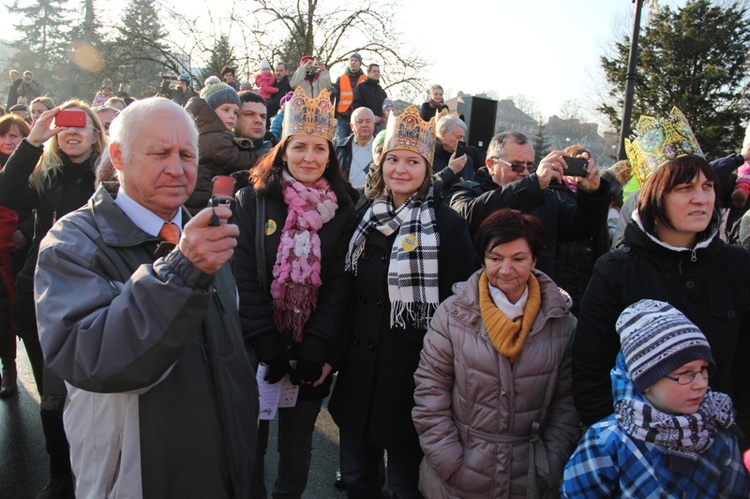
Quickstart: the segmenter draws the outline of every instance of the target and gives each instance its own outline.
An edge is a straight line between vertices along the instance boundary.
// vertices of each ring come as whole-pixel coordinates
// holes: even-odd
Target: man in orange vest
[[[351,134],[351,129],[349,124],[352,110],[353,92],[357,85],[366,79],[366,76],[361,69],[362,59],[359,53],[355,53],[348,59],[348,66],[345,71],[335,82],[331,96],[332,100],[336,103],[336,109],[335,116],[337,120],[337,130],[335,140],[337,142],[345,140]]]

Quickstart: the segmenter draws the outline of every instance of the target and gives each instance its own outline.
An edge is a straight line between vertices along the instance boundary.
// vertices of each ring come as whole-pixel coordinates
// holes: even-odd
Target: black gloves
[[[283,354],[272,359],[266,363],[268,366],[268,371],[263,379],[270,384],[274,384],[278,382],[287,374],[291,372],[291,366]]]
[[[298,359],[296,367],[291,374],[291,381],[293,384],[298,385],[302,382],[312,383],[318,380],[322,373],[322,366],[316,363],[301,358]]]

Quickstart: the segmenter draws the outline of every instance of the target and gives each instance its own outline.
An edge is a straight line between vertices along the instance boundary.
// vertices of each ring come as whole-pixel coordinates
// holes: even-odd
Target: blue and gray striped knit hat
[[[669,304],[661,301],[645,299],[627,307],[621,314],[616,323],[616,329],[620,336],[623,355],[634,384],[642,391],[651,386],[661,378],[685,364],[699,359],[714,363],[710,347],[703,333],[679,311]]]

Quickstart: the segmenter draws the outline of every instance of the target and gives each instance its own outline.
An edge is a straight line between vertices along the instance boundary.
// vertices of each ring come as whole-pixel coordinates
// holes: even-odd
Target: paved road
[[[0,400],[0,499],[32,499],[46,484],[48,476],[48,465],[39,415],[39,398],[25,351],[19,342],[18,362],[19,366],[19,394],[11,398]],[[304,495],[304,499],[338,499],[346,496],[333,486],[334,473],[338,465],[338,430],[324,407],[318,419],[313,445],[313,460],[307,489]],[[269,441],[267,464],[267,489],[271,490],[275,474],[271,472],[276,466],[275,425],[272,424],[272,435]]]

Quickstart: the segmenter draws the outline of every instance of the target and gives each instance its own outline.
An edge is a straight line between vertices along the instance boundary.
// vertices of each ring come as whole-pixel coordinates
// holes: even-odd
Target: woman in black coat
[[[750,255],[743,249],[725,244],[717,235],[719,219],[716,200],[718,186],[715,173],[701,154],[684,154],[666,162],[645,181],[638,199],[638,207],[625,231],[624,246],[601,257],[596,263],[593,274],[582,300],[573,348],[574,401],[584,424],[589,425],[613,413],[610,373],[621,345],[615,327],[616,319],[626,307],[644,298],[650,298],[668,302],[687,316],[707,337],[718,368],[709,381],[711,389],[730,394],[738,413],[738,421],[744,433],[748,436],[750,409],[750,302]],[[630,158],[635,169],[643,164],[637,158]]]
[[[436,84],[431,87],[429,91],[429,100],[422,104],[419,113],[420,117],[425,121],[428,121],[438,113],[444,110],[444,109],[449,110],[448,106],[444,103],[444,91],[442,86]]]
[[[246,342],[263,364],[261,383],[276,384],[289,375],[292,383],[299,386],[297,401],[293,407],[279,409],[279,466],[273,496],[300,497],[306,486],[312,451],[312,436],[323,399],[328,395],[332,376],[332,351],[338,340],[349,294],[349,278],[343,269],[347,245],[355,224],[355,208],[349,193],[350,187],[341,173],[331,139],[335,122],[326,90],[316,99],[307,99],[300,88],[287,106],[288,117],[283,138],[249,173],[250,185],[237,192],[236,222],[240,229],[234,264],[240,299],[240,317]],[[253,497],[267,497],[264,482],[264,458],[268,440],[268,420],[262,420],[260,424],[255,468],[252,479]],[[321,128],[307,128],[305,118],[312,114],[310,121],[325,122]]]
[[[35,214],[33,240],[25,263],[17,278],[14,305],[14,331],[23,339],[41,399],[41,414],[47,449],[50,459],[50,481],[46,488],[73,492],[67,441],[63,429],[62,414],[66,393],[63,381],[46,369],[38,339],[33,291],[33,278],[39,244],[55,222],[64,215],[85,205],[94,190],[94,166],[106,146],[106,137],[97,116],[85,102],[72,99],[60,106],[42,113],[27,136],[18,146],[0,173],[0,198],[3,206],[20,212],[34,210]],[[54,118],[61,110],[80,111],[86,113],[86,125],[79,127],[53,127]]]
[[[395,497],[419,499],[418,471],[422,453],[411,417],[415,384],[413,376],[418,364],[423,340],[431,317],[439,303],[450,295],[452,285],[469,277],[474,269],[471,242],[466,221],[434,195],[431,166],[435,128],[419,119],[416,107],[412,106],[388,125],[381,165],[382,174],[367,194],[373,199],[362,216],[350,244],[347,265],[355,274],[355,287],[349,307],[353,315],[338,363],[340,373],[328,408],[340,429],[340,457],[342,477],[350,497],[379,497],[381,485],[379,471],[384,451],[388,453],[388,484]],[[414,147],[414,143],[430,147]]]

